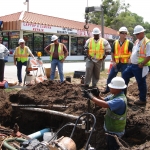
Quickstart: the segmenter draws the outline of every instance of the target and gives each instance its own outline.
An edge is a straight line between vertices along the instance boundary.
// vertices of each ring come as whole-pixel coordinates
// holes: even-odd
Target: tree
[[[104,9],[104,18],[105,26],[110,27],[111,24],[114,19],[115,18],[119,15],[121,11],[123,11],[127,10],[130,5],[129,4],[125,5],[126,4],[121,4],[120,0],[115,0],[117,1],[111,0],[104,0],[102,4],[102,8]],[[90,22],[89,20],[90,23],[98,24],[102,23],[100,21],[100,14],[102,13],[98,12],[93,12],[89,14],[89,18]]]

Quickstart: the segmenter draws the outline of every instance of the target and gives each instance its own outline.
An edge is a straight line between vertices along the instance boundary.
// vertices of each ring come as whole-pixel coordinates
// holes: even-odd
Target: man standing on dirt
[[[139,100],[135,101],[134,103],[138,105],[145,105],[146,103],[147,86],[146,81],[146,77],[148,73],[149,69],[148,66],[150,66],[150,40],[145,36],[144,32],[147,31],[140,25],[136,25],[134,29],[134,33],[132,33],[136,36],[137,40],[135,41],[135,45],[134,45],[130,59],[131,63],[129,67],[124,71],[122,77],[124,78],[126,85],[128,85],[130,78],[135,77],[136,80],[138,85],[139,93]],[[125,90],[125,94],[126,92],[128,90]]]
[[[107,142],[108,150],[118,150],[119,148],[119,146],[114,136],[115,134],[117,137],[121,137],[124,135],[125,131],[126,122],[127,110],[127,99],[125,95],[124,94],[123,89],[125,89],[127,87],[123,78],[121,77],[116,77],[111,80],[111,81],[112,82],[107,85],[109,86],[111,95],[107,96],[106,98],[102,98],[99,94],[99,97],[97,98],[93,94],[88,92],[89,91],[84,91],[84,97],[85,97],[91,100],[97,104],[99,106],[107,109],[104,119],[104,126],[105,132],[109,134],[106,134],[106,138]]]
[[[94,28],[92,34],[95,36],[93,37],[88,39],[85,44],[85,49],[87,49],[86,67],[85,78],[83,87],[88,88],[90,84],[92,78],[92,86],[95,87],[96,87],[99,80],[100,75],[100,71],[102,64],[104,60],[110,52],[111,51],[111,47],[109,43],[106,39],[100,37],[101,32],[99,28],[95,27],[97,28]]]
[[[128,33],[128,31],[126,27],[121,27],[119,30],[119,39],[114,41],[111,52],[112,61],[111,64],[112,62],[112,67],[108,76],[107,82],[107,86],[105,90],[105,91],[102,92],[102,94],[106,94],[110,91],[108,85],[114,77],[116,77],[118,73],[119,72],[123,73],[123,71],[127,68],[129,61],[130,56],[132,51],[133,45],[133,43],[126,38]]]
[[[9,50],[2,44],[1,45],[2,41],[2,37],[0,37],[0,81],[1,83],[4,79],[4,69],[5,65],[4,56],[7,56],[9,54]]]
[[[63,67],[63,63],[66,58],[68,55],[68,51],[66,47],[63,43],[59,43],[58,41],[58,37],[55,35],[54,34],[51,38],[51,40],[53,43],[49,45],[43,50],[47,51],[45,52],[50,55],[51,66],[51,70],[50,79],[53,80],[54,80],[55,76],[55,74],[56,66],[57,66],[59,73],[60,78],[60,82],[63,82],[64,80]]]
[[[24,39],[19,39],[18,44],[19,44],[18,48],[17,46],[14,52],[14,65],[17,66],[17,70],[18,84],[20,86],[22,86],[22,68],[23,64],[25,66],[27,66],[28,57],[29,55],[33,57],[35,60],[35,58],[30,49],[28,48],[30,47],[25,46],[25,42]],[[28,73],[29,75],[29,72]]]

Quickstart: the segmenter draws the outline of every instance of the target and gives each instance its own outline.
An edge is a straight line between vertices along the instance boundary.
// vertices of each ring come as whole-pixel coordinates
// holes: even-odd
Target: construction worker
[[[108,76],[107,81],[107,85],[105,90],[101,92],[103,93],[101,94],[106,94],[110,91],[108,85],[111,82],[112,78],[116,77],[118,73],[119,72],[123,73],[123,71],[127,68],[129,61],[130,56],[132,51],[133,45],[133,43],[126,38],[128,33],[128,31],[126,27],[121,27],[119,30],[119,39],[114,41],[111,52],[112,62],[111,60],[112,66],[112,67]]]
[[[121,138],[124,135],[125,131],[126,122],[127,110],[127,99],[123,91],[126,87],[124,79],[121,77],[116,77],[111,80],[111,81],[112,82],[107,85],[109,86],[111,95],[107,96],[108,97],[104,98],[100,96],[98,98],[92,95],[94,94],[88,92],[88,90],[86,91],[84,91],[84,97],[85,97],[91,100],[99,106],[105,108],[107,108],[106,113],[104,117],[104,129],[107,134],[106,133],[106,138],[107,142],[108,150],[118,150],[119,148],[119,146],[115,139],[114,135]]]
[[[51,38],[51,40],[53,43],[49,45],[44,49],[47,53],[48,54],[50,55],[51,67],[51,72],[50,79],[53,80],[54,80],[56,67],[57,66],[59,73],[60,78],[60,82],[63,82],[64,80],[63,67],[63,63],[66,58],[68,55],[68,51],[66,47],[63,43],[59,43],[58,41],[58,37],[55,35],[54,34]]]
[[[149,71],[150,61],[150,40],[146,37],[144,32],[147,31],[140,25],[136,25],[134,29],[134,33],[133,33],[136,37],[137,39],[133,48],[132,53],[130,59],[131,64],[130,65],[123,73],[122,77],[124,78],[126,85],[128,85],[130,78],[135,77],[136,80],[138,85],[139,93],[139,100],[138,100],[133,103],[140,105],[145,105],[146,103],[147,86],[146,81],[146,75],[147,75]],[[126,89],[125,92],[126,94]]]
[[[9,50],[2,44],[1,45],[2,41],[2,37],[0,37],[0,81],[1,83],[4,79],[4,72],[5,62],[4,57],[8,55],[9,54]]]
[[[92,86],[95,87],[96,87],[99,80],[100,75],[100,71],[103,61],[107,56],[110,52],[111,51],[111,47],[109,43],[106,39],[100,37],[101,32],[99,28],[95,27],[97,28],[94,28],[92,33],[94,37],[88,39],[85,44],[85,48],[89,49],[87,50],[86,67],[85,78],[83,87],[88,88],[90,84],[92,78]]]
[[[25,42],[24,39],[19,39],[18,44],[19,44],[18,48],[17,46],[14,52],[14,65],[17,66],[17,70],[18,84],[20,86],[22,86],[22,66],[24,66],[22,65],[27,66],[28,57],[29,55],[33,57],[34,60],[35,58],[30,49],[28,48],[30,47],[25,46]],[[28,73],[29,75],[29,72]]]

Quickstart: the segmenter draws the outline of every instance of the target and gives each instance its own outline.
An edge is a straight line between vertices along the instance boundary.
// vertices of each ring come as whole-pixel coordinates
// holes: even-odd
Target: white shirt
[[[144,39],[144,38],[135,45],[134,46],[132,50],[132,53],[130,59],[132,64],[138,64],[138,60],[139,52],[140,47]],[[146,57],[150,56],[150,42],[148,42],[146,46]],[[142,76],[143,78],[146,74],[147,76],[147,74],[149,70],[148,66],[144,66],[143,69]]]
[[[111,47],[109,43],[105,38],[104,41],[104,48],[105,52],[111,52]],[[92,61],[96,62],[100,61],[96,59],[96,53],[93,59],[92,57]],[[86,42],[84,47],[88,47],[88,45],[90,40],[89,38]],[[100,38],[97,40],[94,39],[96,43],[99,42]]]
[[[0,59],[5,59],[3,58],[9,54],[9,50],[2,44],[0,44]]]

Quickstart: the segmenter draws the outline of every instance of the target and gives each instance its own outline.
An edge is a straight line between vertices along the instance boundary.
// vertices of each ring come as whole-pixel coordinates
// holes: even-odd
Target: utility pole
[[[29,12],[29,0],[26,0],[27,4],[27,12]]]
[[[22,3],[25,5],[27,5],[27,12],[29,12],[29,0],[24,0],[26,1]]]

